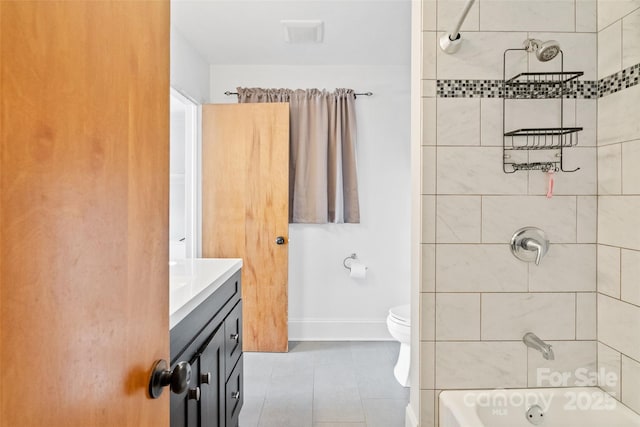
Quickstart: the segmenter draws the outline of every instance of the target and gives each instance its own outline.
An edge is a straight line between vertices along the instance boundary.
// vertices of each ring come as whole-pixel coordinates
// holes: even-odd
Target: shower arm
[[[475,1],[476,0],[467,0],[463,10],[455,26],[451,32],[447,33],[440,38],[439,44],[441,49],[446,53],[455,53],[460,48],[461,40],[460,29],[466,18],[468,13]]]

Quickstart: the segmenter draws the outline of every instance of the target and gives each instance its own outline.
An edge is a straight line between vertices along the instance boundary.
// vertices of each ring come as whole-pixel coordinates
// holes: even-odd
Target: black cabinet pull
[[[197,387],[189,389],[188,394],[188,399],[191,400],[199,401],[201,396],[201,394],[200,387]]]

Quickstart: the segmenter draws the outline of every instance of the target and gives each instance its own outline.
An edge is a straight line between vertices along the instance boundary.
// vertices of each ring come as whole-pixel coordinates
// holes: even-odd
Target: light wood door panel
[[[276,236],[288,237],[289,127],[289,109],[286,103],[265,104],[203,105],[202,186],[203,212],[202,237],[204,257],[241,257],[244,261],[242,272],[243,294],[243,350],[284,352],[288,350],[288,245],[276,245]]]
[[[169,427],[169,393],[154,401],[146,393],[149,371],[155,359],[169,359],[168,285],[169,1],[2,1],[0,7],[0,426]]]

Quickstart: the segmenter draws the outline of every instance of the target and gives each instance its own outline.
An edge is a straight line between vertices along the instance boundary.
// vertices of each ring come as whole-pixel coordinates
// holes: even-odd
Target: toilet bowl
[[[410,304],[390,308],[387,318],[387,326],[390,333],[393,338],[400,342],[400,349],[397,362],[394,368],[394,374],[397,380],[402,386],[407,387],[410,385],[410,340],[411,336],[410,313]]]

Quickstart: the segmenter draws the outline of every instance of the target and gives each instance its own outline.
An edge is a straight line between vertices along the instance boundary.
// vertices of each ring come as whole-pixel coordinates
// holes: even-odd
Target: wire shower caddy
[[[564,168],[564,149],[578,145],[578,132],[584,129],[580,127],[564,127],[564,98],[570,91],[569,82],[574,81],[585,73],[578,71],[564,71],[563,58],[563,52],[559,51],[560,59],[560,72],[524,72],[507,79],[506,70],[507,52],[528,51],[525,49],[506,49],[503,58],[503,170],[506,174],[522,170],[540,170],[544,172],[575,172],[581,168],[570,170]],[[560,127],[523,128],[507,131],[506,126],[506,103],[508,99],[559,99],[560,109]],[[513,158],[516,151],[532,151],[535,150],[557,150],[544,161],[529,161],[531,155],[527,154],[527,162],[516,162]]]

